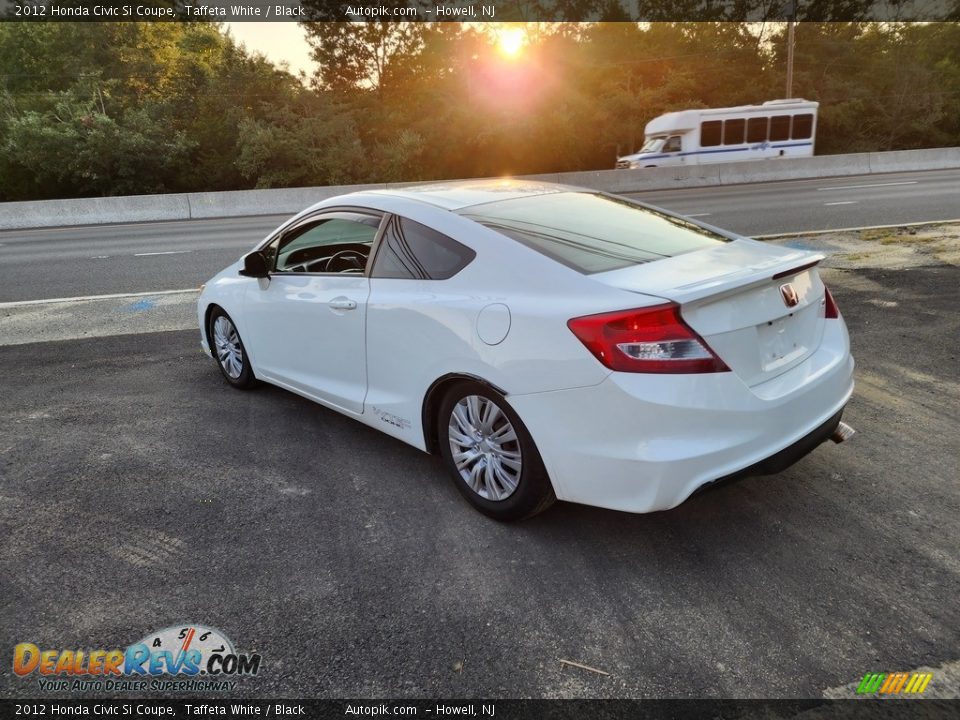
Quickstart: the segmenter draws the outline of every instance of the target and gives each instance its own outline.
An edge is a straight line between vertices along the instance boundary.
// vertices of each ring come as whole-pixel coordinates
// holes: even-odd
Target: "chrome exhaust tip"
[[[849,439],[854,436],[856,432],[854,428],[846,423],[841,421],[830,437],[833,442],[839,444]]]

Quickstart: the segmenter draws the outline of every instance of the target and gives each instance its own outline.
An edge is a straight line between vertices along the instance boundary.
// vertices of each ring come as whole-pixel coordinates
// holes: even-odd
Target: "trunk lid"
[[[590,276],[602,283],[625,290],[659,297],[679,303],[684,320],[745,383],[752,386],[773,378],[800,363],[820,346],[824,323],[824,287],[815,266],[825,256],[805,251],[768,245],[756,241],[741,239],[710,248]]]

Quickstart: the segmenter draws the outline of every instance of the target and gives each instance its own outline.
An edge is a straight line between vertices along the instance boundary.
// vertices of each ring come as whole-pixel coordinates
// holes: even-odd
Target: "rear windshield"
[[[614,270],[711,247],[730,240],[723,236],[704,229],[689,222],[616,198],[595,193],[562,192],[529,196],[477,205],[460,210],[461,214],[505,235],[581,273],[590,274]]]

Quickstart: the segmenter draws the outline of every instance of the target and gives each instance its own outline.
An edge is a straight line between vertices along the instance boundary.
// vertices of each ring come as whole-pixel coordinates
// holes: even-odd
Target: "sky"
[[[288,63],[290,71],[297,75],[302,70],[310,78],[316,68],[316,63],[310,59],[310,49],[303,30],[297,22],[225,22],[224,24],[234,39],[246,46],[249,50],[262,53],[267,59],[278,65],[284,62]],[[519,24],[492,23],[488,25],[498,28],[495,32],[499,38],[500,48],[504,56],[510,58],[520,55],[525,42],[525,32]]]
[[[286,61],[291,71],[296,75],[302,70],[310,77],[316,65],[309,57],[309,47],[306,41],[304,31],[297,22],[226,22],[225,24],[233,38],[246,46],[249,50],[262,53],[267,59],[277,64]]]

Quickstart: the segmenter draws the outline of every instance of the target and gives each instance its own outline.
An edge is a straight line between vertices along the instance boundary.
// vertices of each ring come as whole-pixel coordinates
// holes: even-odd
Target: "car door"
[[[378,421],[376,426],[384,432],[416,444],[422,439],[421,417],[423,394],[431,383],[448,370],[450,359],[474,357],[474,327],[479,309],[490,301],[476,298],[476,291],[459,284],[453,279],[472,262],[476,255],[474,250],[432,228],[394,214],[385,225],[370,273],[371,281],[367,320],[368,386],[366,408]]]
[[[686,156],[680,154],[682,150],[682,136],[670,136],[664,144],[661,152],[670,154],[670,161],[675,164],[686,164]]]
[[[249,288],[244,304],[249,350],[257,375],[341,410],[358,414],[362,413],[367,384],[365,348],[366,311],[369,289],[366,266],[383,217],[379,214],[356,211],[334,211],[313,216],[282,233],[263,249],[272,268],[269,277],[259,280]]]

